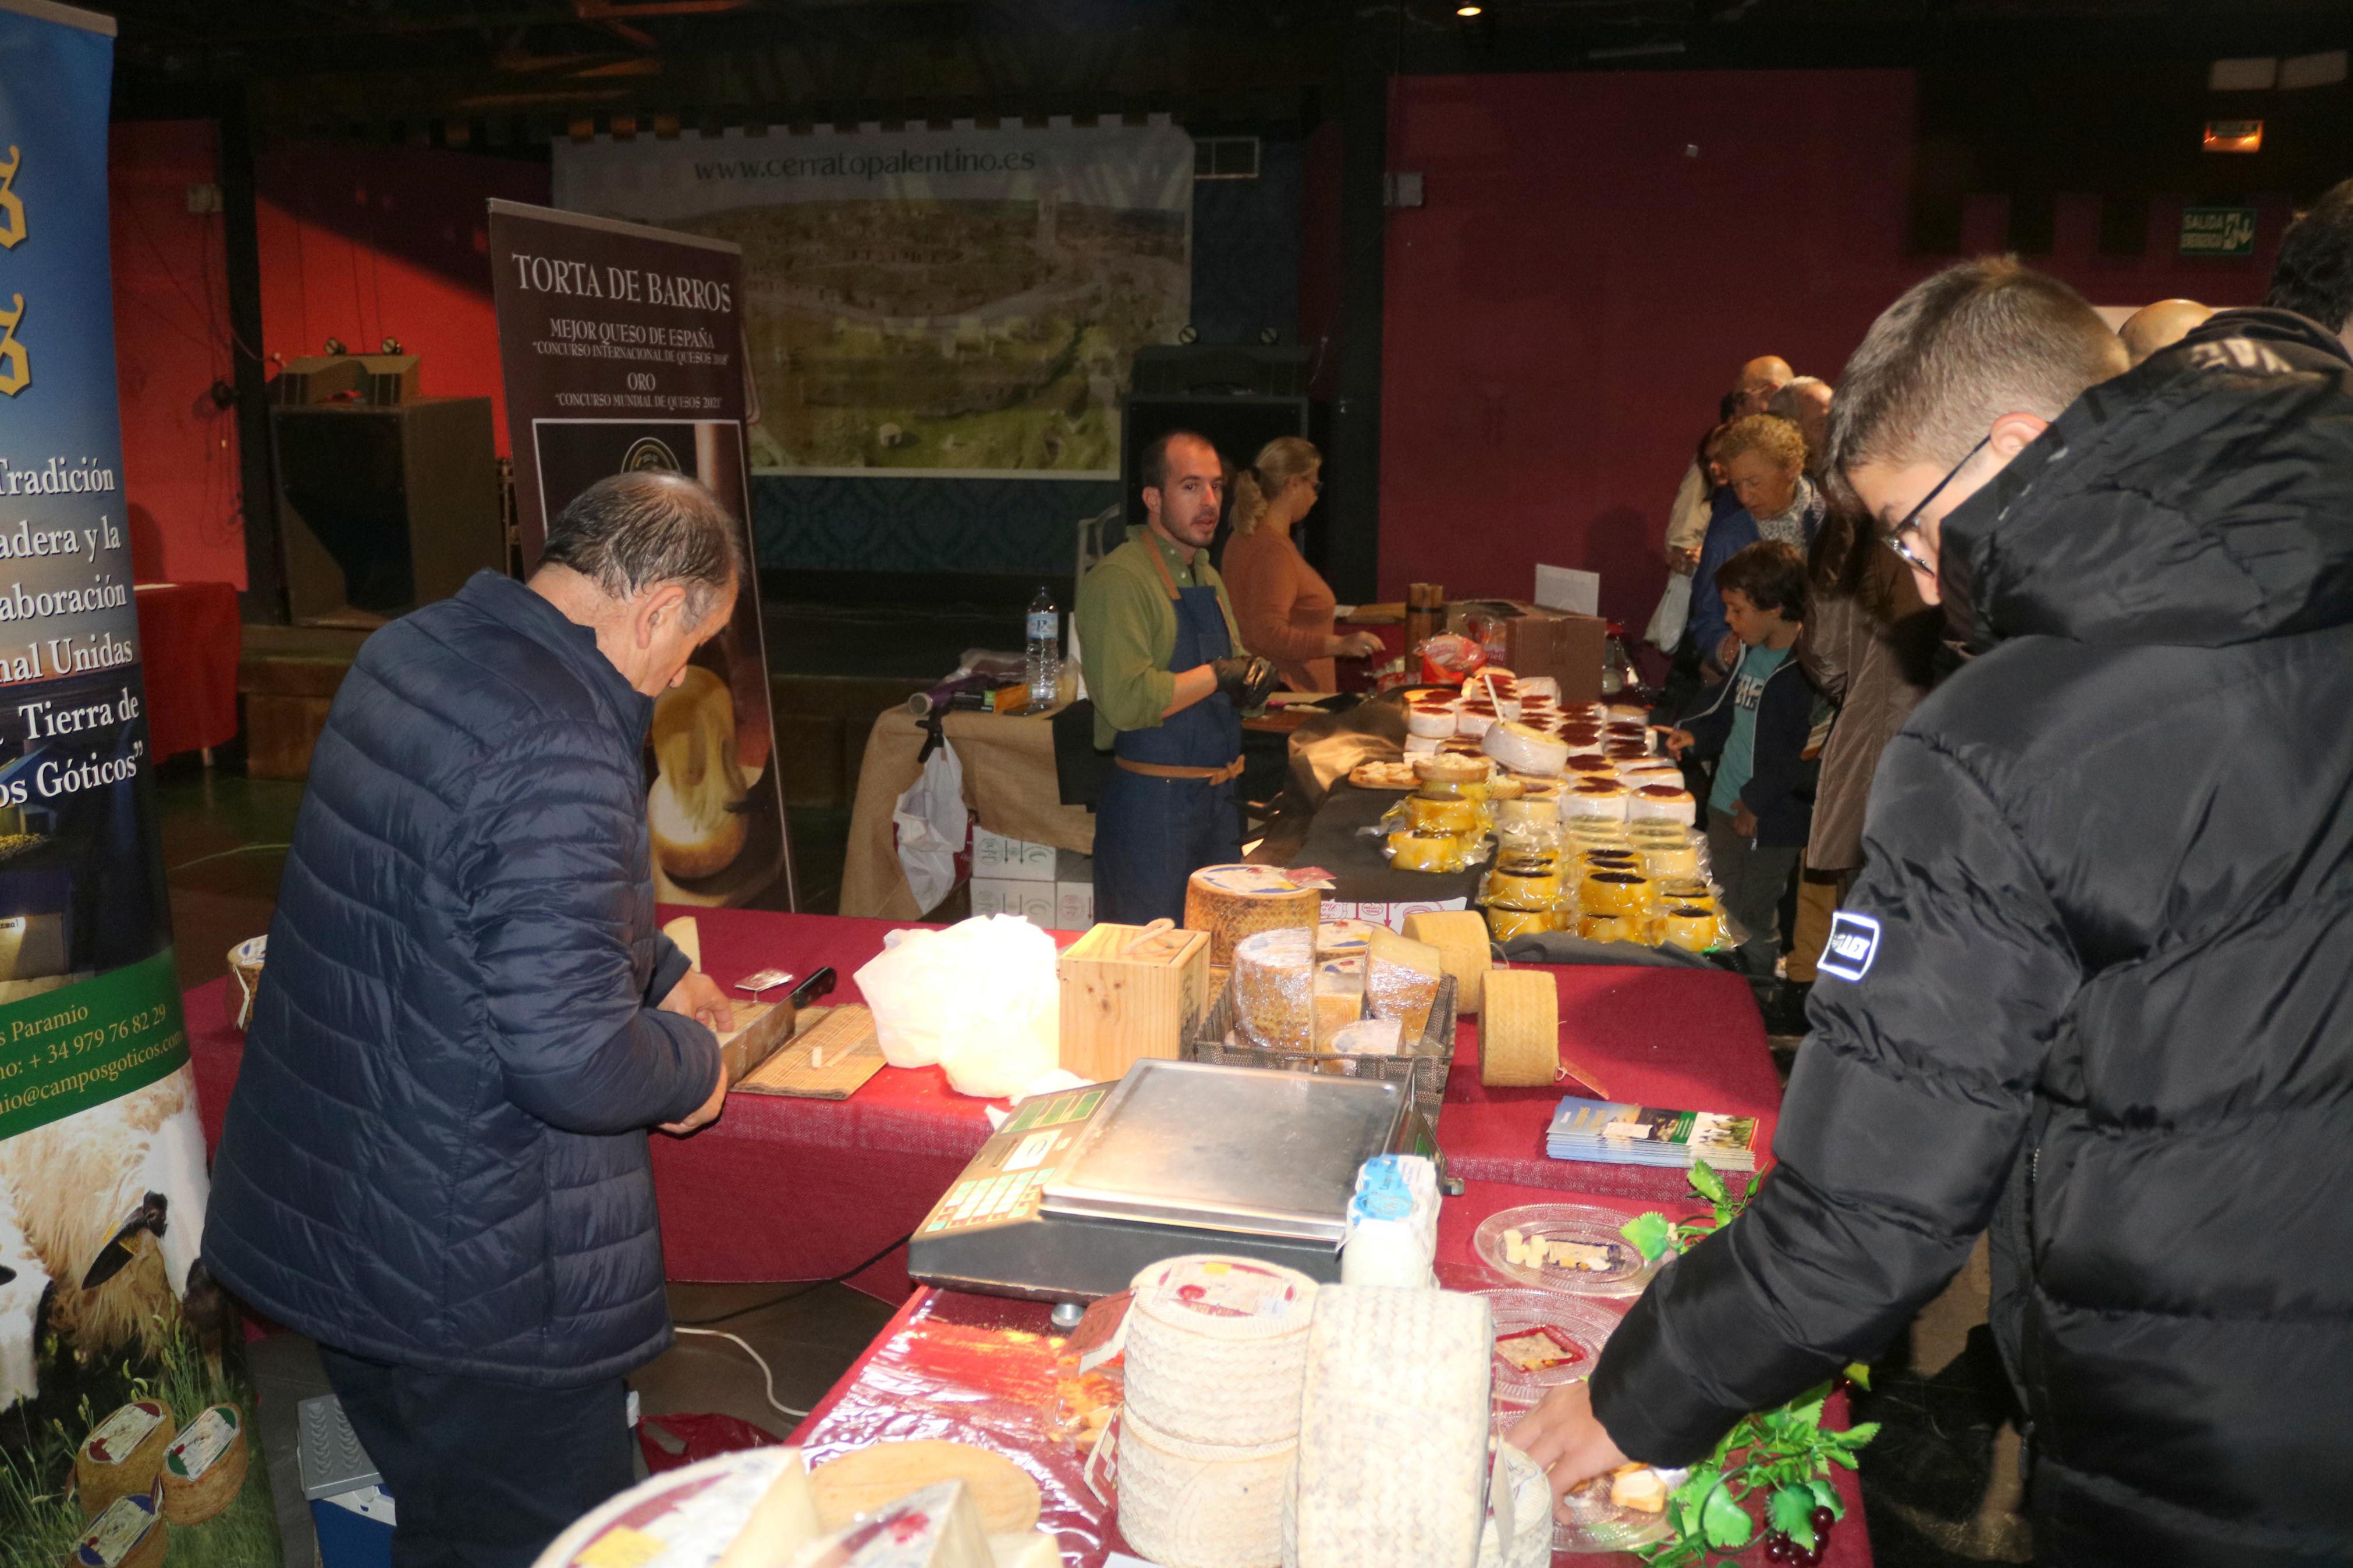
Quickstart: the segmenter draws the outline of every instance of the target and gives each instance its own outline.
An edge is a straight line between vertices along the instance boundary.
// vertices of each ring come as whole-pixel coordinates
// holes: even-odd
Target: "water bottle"
[[[1025,675],[1030,708],[1035,711],[1050,708],[1056,700],[1060,660],[1059,614],[1048,588],[1041,585],[1029,606],[1027,616]]]

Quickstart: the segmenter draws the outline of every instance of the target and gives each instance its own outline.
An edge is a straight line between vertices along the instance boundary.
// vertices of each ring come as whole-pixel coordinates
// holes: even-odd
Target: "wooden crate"
[[[1060,954],[1060,1066],[1088,1081],[1116,1080],[1139,1058],[1181,1059],[1210,1002],[1208,932],[1098,924]]]

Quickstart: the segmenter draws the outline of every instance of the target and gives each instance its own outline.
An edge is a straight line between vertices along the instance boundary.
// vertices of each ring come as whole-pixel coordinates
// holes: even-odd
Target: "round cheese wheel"
[[[1474,1568],[1486,1510],[1493,1319],[1482,1297],[1424,1289],[1340,1285],[1320,1290],[1310,1344],[1284,1560],[1301,1568]]]
[[[1643,943],[1647,933],[1645,924],[1637,917],[1610,914],[1585,914],[1578,919],[1577,931],[1583,939],[1595,942]]]
[[[1662,942],[1694,952],[1703,952],[1714,945],[1716,931],[1716,918],[1713,910],[1694,905],[1669,905],[1659,918]]]
[[[1470,1015],[1480,1011],[1483,981],[1492,967],[1492,950],[1486,923],[1479,914],[1468,910],[1420,911],[1408,916],[1402,933],[1410,940],[1426,943],[1439,950],[1443,973],[1453,977],[1456,983],[1455,1005],[1458,1014]]]
[[[1187,1255],[1149,1265],[1135,1276],[1125,1325],[1124,1394],[1126,1407],[1168,1436],[1186,1442],[1244,1447],[1293,1441],[1297,1436],[1308,1333],[1318,1286],[1305,1275],[1275,1264],[1218,1255]]]
[[[1696,847],[1689,845],[1664,846],[1643,846],[1640,852],[1641,866],[1644,874],[1658,881],[1693,878],[1698,874],[1700,868],[1700,854]]]
[[[1490,932],[1494,942],[1504,942],[1524,935],[1539,934],[1561,929],[1562,915],[1552,908],[1525,909],[1491,903],[1486,907],[1485,915]]]
[[[1388,839],[1392,865],[1399,870],[1436,873],[1459,872],[1464,868],[1465,859],[1461,839],[1455,836],[1394,832]]]
[[[1480,1034],[1482,1083],[1491,1087],[1548,1087],[1556,1081],[1558,1068],[1558,992],[1551,973],[1538,969],[1498,969],[1488,975]]]
[[[1657,901],[1655,885],[1637,871],[1604,869],[1591,871],[1578,889],[1578,901],[1585,913],[1646,918]]]
[[[76,1494],[85,1517],[96,1517],[120,1498],[148,1495],[153,1488],[177,1428],[172,1409],[160,1399],[144,1398],[121,1405],[90,1430],[74,1455]]]
[[[1282,1558],[1283,1511],[1295,1461],[1293,1442],[1243,1448],[1187,1442],[1158,1430],[1137,1412],[1132,1399],[1120,1415],[1112,1437],[1118,1466],[1117,1523],[1128,1545],[1165,1568],[1272,1568]]]
[[[1405,807],[1409,822],[1415,832],[1444,834],[1456,836],[1477,831],[1481,824],[1477,803],[1464,798],[1434,798],[1418,794],[1406,799]]]
[[[1557,825],[1557,799],[1554,796],[1517,798],[1496,803],[1493,808],[1497,828],[1553,826]]]
[[[1286,928],[1258,932],[1241,939],[1233,951],[1232,982],[1237,1026],[1253,1045],[1270,1048],[1303,1052],[1313,1051],[1314,1037],[1314,934],[1312,928]]]
[[[1489,872],[1486,881],[1486,901],[1521,910],[1545,910],[1557,907],[1566,891],[1562,873],[1557,861],[1535,857],[1501,863]]]
[[[1202,868],[1188,878],[1184,924],[1187,929],[1206,931],[1211,936],[1209,963],[1221,967],[1231,965],[1235,943],[1261,931],[1293,928],[1313,930],[1320,919],[1323,900],[1319,889],[1299,886],[1282,868],[1234,863]]]
[[[1407,705],[1407,728],[1409,735],[1440,739],[1452,735],[1456,731],[1456,715],[1452,704],[1424,704],[1416,703]]]
[[[1564,818],[1588,817],[1622,821],[1627,818],[1630,792],[1614,781],[1592,779],[1577,783],[1564,791],[1561,802],[1561,813]]]
[[[1651,784],[1634,788],[1628,801],[1628,814],[1630,821],[1667,821],[1689,826],[1695,825],[1696,804],[1692,795],[1679,785]]]
[[[1660,899],[1663,903],[1696,905],[1713,911],[1716,906],[1714,890],[1706,881],[1695,876],[1662,881],[1658,889]]]
[[[1023,1533],[1037,1527],[1041,1495],[1038,1484],[1018,1464],[988,1449],[963,1442],[926,1439],[878,1442],[843,1454],[817,1467],[808,1476],[822,1530],[836,1531],[913,1491],[944,1481],[962,1480],[970,1489],[989,1533]]]
[[[1482,749],[1490,757],[1514,773],[1555,778],[1562,773],[1570,753],[1568,745],[1546,732],[1517,722],[1498,722],[1482,737]]]

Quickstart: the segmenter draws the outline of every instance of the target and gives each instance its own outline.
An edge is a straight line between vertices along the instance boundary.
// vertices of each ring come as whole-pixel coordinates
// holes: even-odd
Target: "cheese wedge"
[[[1438,948],[1384,929],[1373,931],[1368,943],[1366,993],[1374,1016],[1398,1019],[1409,1048],[1424,1035],[1445,967]]]

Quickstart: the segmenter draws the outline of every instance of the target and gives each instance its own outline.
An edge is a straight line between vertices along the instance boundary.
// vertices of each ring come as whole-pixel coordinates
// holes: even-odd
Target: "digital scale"
[[[1166,1258],[1204,1251],[1281,1263],[1323,1281],[1336,1281],[1347,1207],[1364,1162],[1385,1152],[1436,1155],[1435,1144],[1405,1083],[1145,1058],[1116,1081],[1027,1100],[980,1152],[910,1238],[908,1273],[924,1283],[1063,1304],[1085,1302],[1125,1289],[1140,1268]]]

